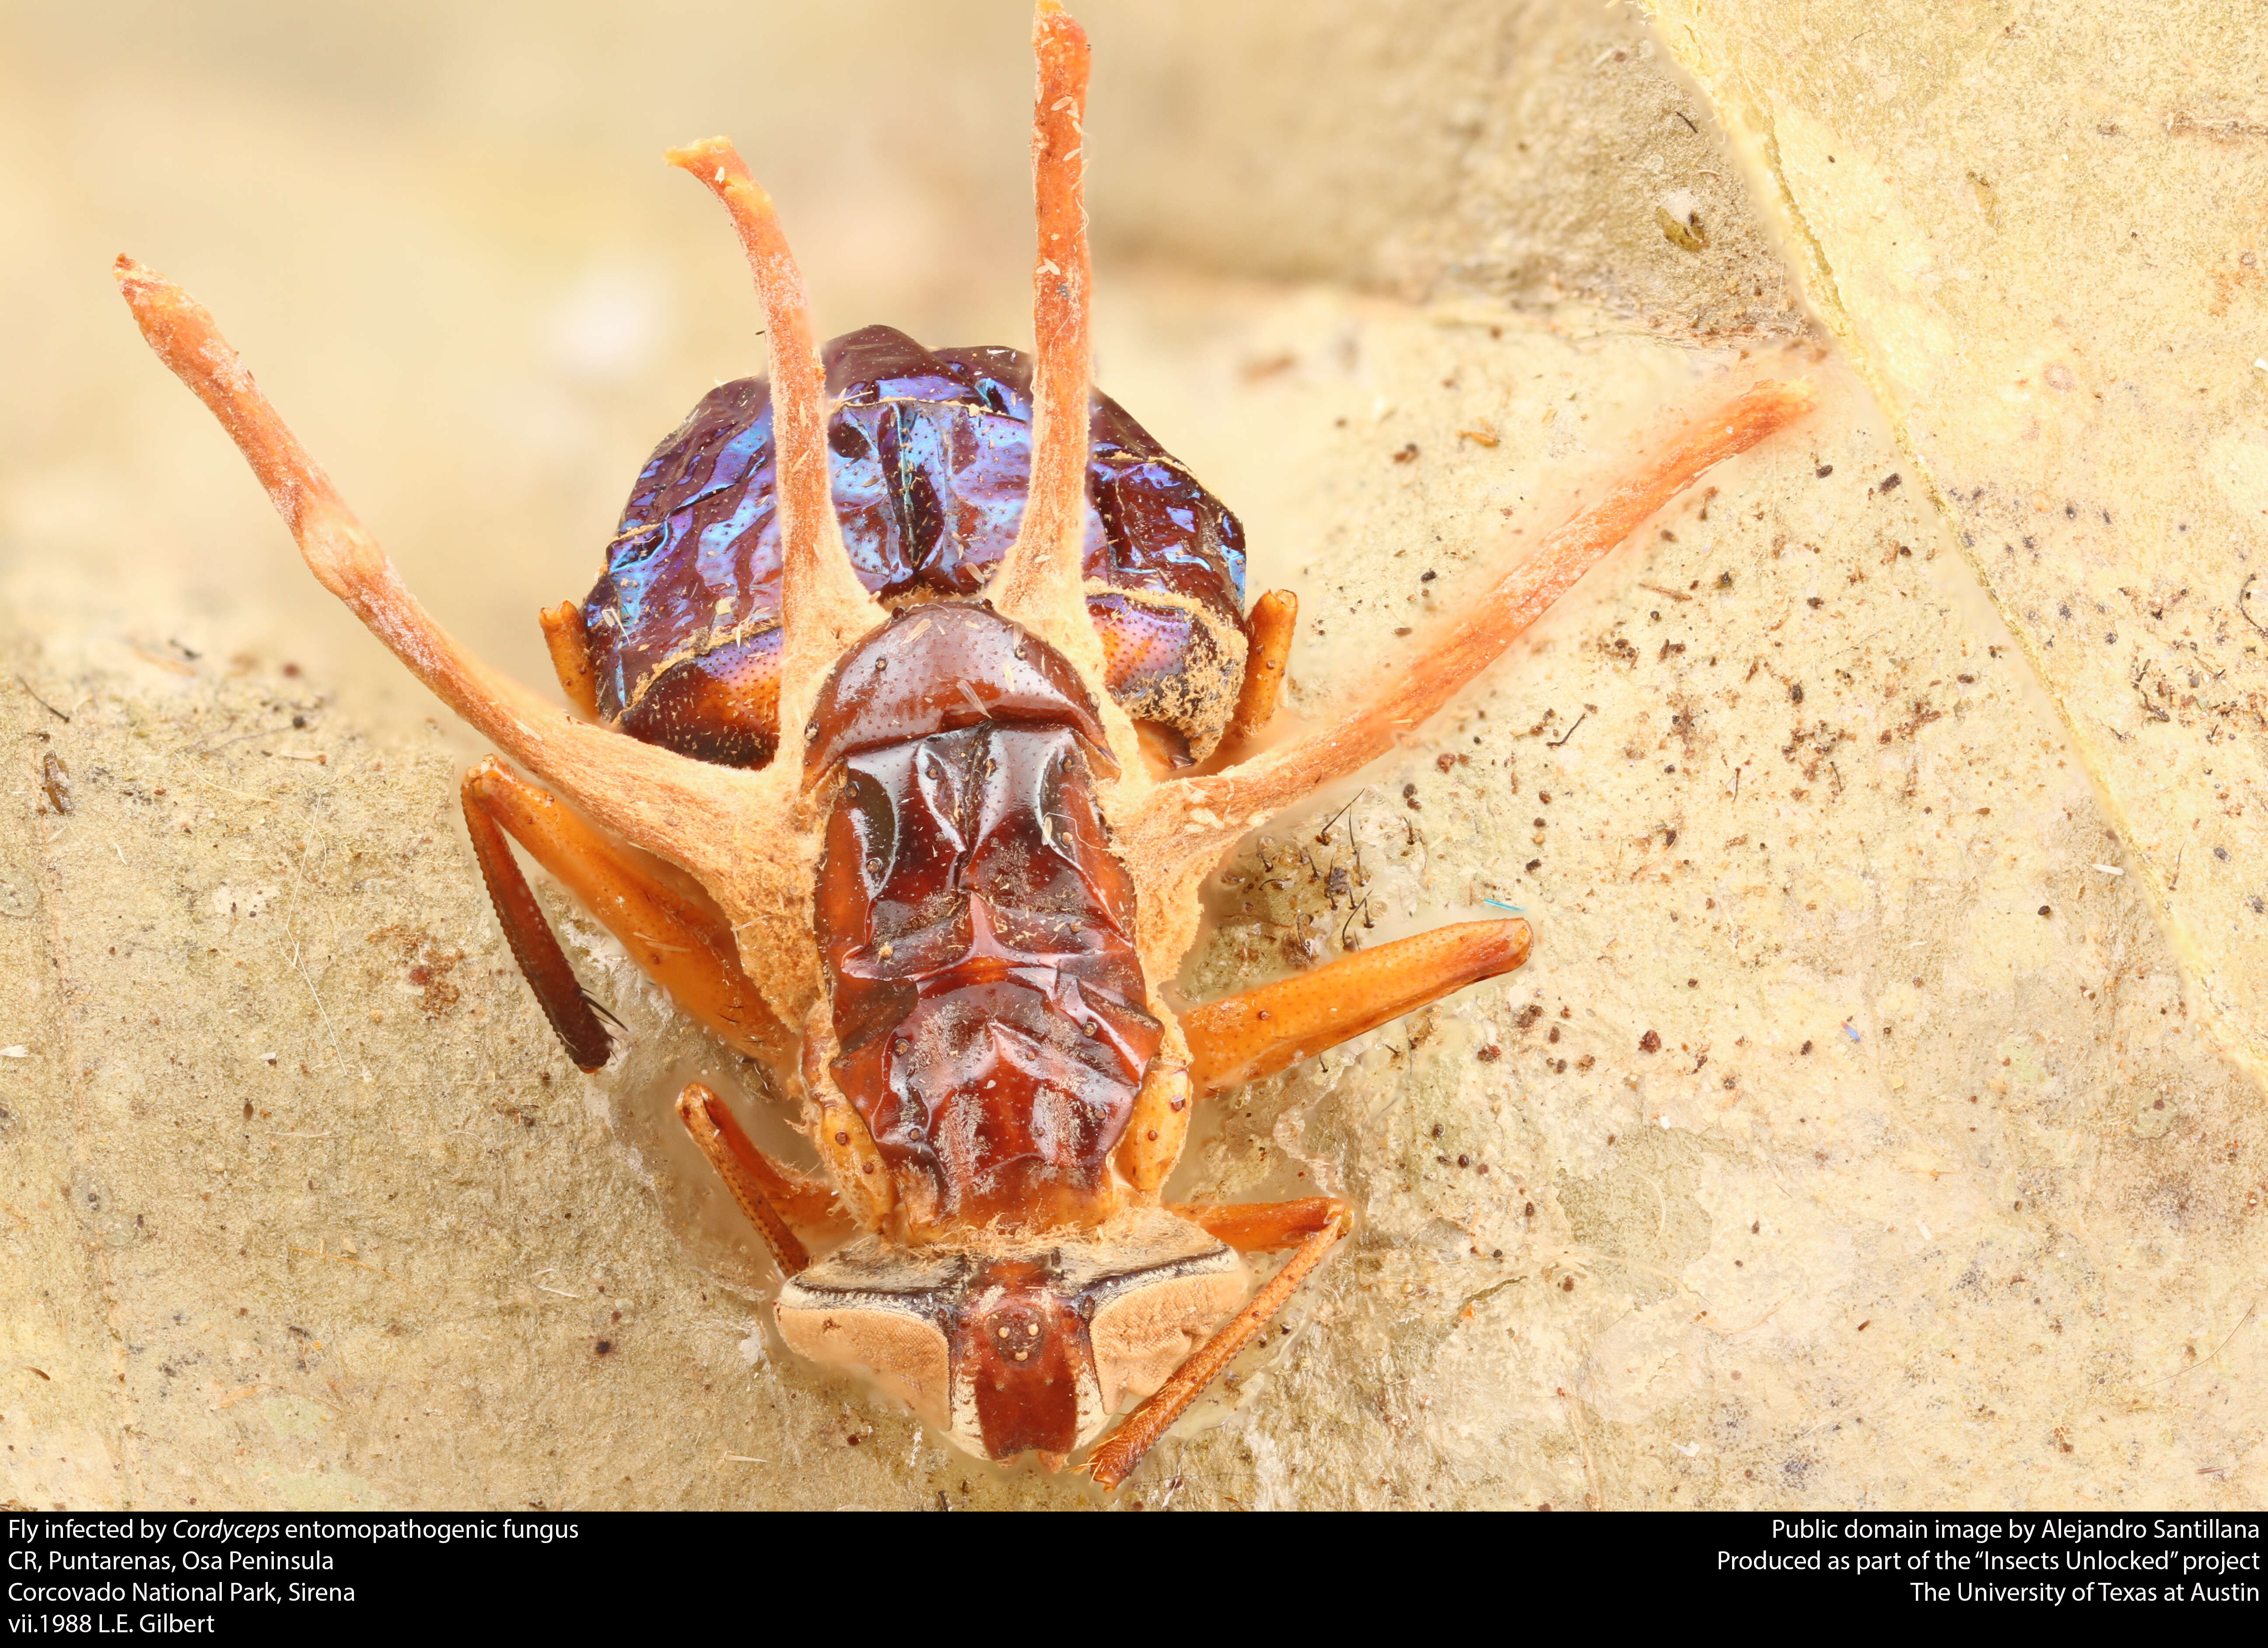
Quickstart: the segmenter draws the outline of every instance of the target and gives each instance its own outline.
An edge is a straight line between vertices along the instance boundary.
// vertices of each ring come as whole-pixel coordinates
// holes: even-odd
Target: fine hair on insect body
[[[1298,601],[1281,590],[1245,603],[1243,528],[1188,468],[1089,381],[1091,276],[1083,195],[1086,37],[1052,0],[1035,18],[1034,349],[930,348],[878,325],[818,346],[779,217],[730,143],[713,137],[668,155],[719,199],[740,237],[762,308],[770,371],[706,394],[640,473],[592,593],[540,614],[565,706],[497,674],[443,633],[252,380],[205,311],[165,276],[122,256],[115,275],[147,341],[233,436],[320,581],[497,752],[463,779],[466,823],[507,942],[564,1048],[585,1071],[607,1066],[618,1036],[583,990],[520,870],[514,842],[581,901],[683,1011],[792,1096],[821,1171],[801,1173],[759,1150],[715,1093],[688,1084],[676,1114],[784,1272],[774,1320],[793,1350],[866,1377],[972,1455],[1079,1467],[1111,1489],[1263,1328],[1352,1227],[1350,1208],[1329,1197],[1226,1206],[1163,1200],[1196,1107],[1527,960],[1533,936],[1521,917],[1464,923],[1354,952],[1295,976],[1178,1012],[1161,994],[1198,934],[1200,883],[1248,832],[1383,754],[1448,703],[1589,568],[1707,470],[1807,412],[1808,387],[1761,382],[1696,417],[1459,610],[1369,701],[1263,745],[1284,681]],[[1247,1254],[1286,1255],[1256,1288]]]

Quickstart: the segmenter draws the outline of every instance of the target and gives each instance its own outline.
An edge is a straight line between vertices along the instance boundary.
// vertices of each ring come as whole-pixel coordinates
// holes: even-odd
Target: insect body
[[[1035,352],[924,349],[883,327],[814,347],[799,278],[770,204],[722,139],[674,152],[732,212],[765,307],[772,373],[715,391],[648,464],[590,600],[542,614],[570,713],[485,669],[435,626],[191,298],[129,259],[116,272],[147,340],[232,431],[318,575],[441,697],[548,790],[490,760],[466,777],[466,820],[504,931],[540,1003],[578,1065],[603,1066],[613,1041],[549,930],[506,842],[515,839],[593,911],[685,1010],[796,1093],[824,1173],[804,1175],[765,1155],[697,1083],[679,1095],[678,1115],[783,1268],[777,1323],[797,1351],[865,1373],[972,1453],[1058,1465],[1093,1442],[1085,1468],[1114,1487],[1300,1284],[1351,1225],[1338,1202],[1175,1207],[1160,1196],[1197,1104],[1525,960],[1531,935],[1520,919],[1452,925],[1177,1014],[1157,993],[1196,936],[1198,883],[1248,829],[1373,759],[1449,701],[1587,568],[1706,469],[1800,415],[1808,392],[1767,382],[1710,411],[1466,606],[1376,700],[1256,755],[1251,742],[1273,710],[1296,603],[1277,592],[1241,612],[1242,541],[1233,517],[1087,380],[1087,255],[1080,190],[1086,40],[1052,0],[1036,21]],[[1242,1254],[1289,1251],[1256,1291]]]

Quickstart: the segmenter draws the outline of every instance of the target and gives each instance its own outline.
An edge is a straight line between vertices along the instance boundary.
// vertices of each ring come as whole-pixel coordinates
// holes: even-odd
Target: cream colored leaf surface
[[[2255,580],[2268,565],[2268,298],[2260,203],[2268,192],[2268,116],[2256,17],[2207,4],[1799,6],[1759,0],[1697,5],[1660,0],[1664,36],[1745,134],[1803,249],[1812,295],[1877,389],[1958,541],[2058,706],[2184,961],[2208,1023],[2257,1070],[2268,1063],[2268,604]]]

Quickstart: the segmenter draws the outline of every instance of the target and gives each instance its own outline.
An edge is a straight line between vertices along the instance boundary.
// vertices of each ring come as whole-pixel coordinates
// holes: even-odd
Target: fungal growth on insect
[[[1349,1210],[1324,1197],[1265,1205],[1180,1206],[1160,1200],[1197,1105],[1527,960],[1531,933],[1519,918],[1450,926],[1177,1014],[1158,995],[1197,933],[1198,883],[1247,830],[1369,762],[1445,705],[1599,559],[1704,472],[1806,411],[1805,389],[1767,382],[1706,413],[1476,599],[1372,702],[1255,756],[1279,692],[1298,605],[1285,591],[1245,604],[1243,532],[1230,511],[1087,378],[1091,280],[1081,185],[1088,45],[1077,23],[1049,0],[1036,17],[1035,349],[928,348],[880,325],[815,346],[800,279],[771,202],[722,138],[669,156],[718,195],[739,232],[763,309],[771,371],[706,394],[640,473],[592,593],[541,614],[568,709],[493,673],[441,632],[256,386],[204,311],[164,276],[122,257],[115,273],[146,339],[234,437],[319,579],[501,754],[465,776],[467,826],[512,950],[571,1057],[595,1071],[615,1042],[532,898],[511,842],[562,881],[690,1015],[796,1094],[824,1173],[802,1174],[756,1149],[713,1093],[688,1085],[678,1115],[787,1276],[775,1310],[786,1343],[814,1360],[860,1371],[971,1453],[1061,1465],[1083,1448],[1094,1479],[1114,1487],[1347,1233]],[[1256,1291],[1243,1254],[1289,1254]]]

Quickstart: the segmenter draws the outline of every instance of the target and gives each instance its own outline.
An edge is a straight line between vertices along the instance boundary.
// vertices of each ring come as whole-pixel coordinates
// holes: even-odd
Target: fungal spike
[[[1036,87],[1032,145],[1037,226],[1035,267],[1033,423],[1029,492],[1019,533],[985,592],[997,610],[1029,628],[1071,658],[1092,686],[1103,680],[1101,644],[1086,611],[1082,576],[1089,439],[1089,307],[1091,269],[1083,191],[1083,121],[1091,54],[1084,30],[1055,0],[1039,0],[1034,25]]]
[[[1236,816],[1282,808],[1321,785],[1352,773],[1442,708],[1609,552],[1716,463],[1744,451],[1811,409],[1816,400],[1809,384],[1764,381],[1716,408],[1662,446],[1645,467],[1611,487],[1600,501],[1578,513],[1544,541],[1536,552],[1476,596],[1455,621],[1421,651],[1374,703],[1289,745],[1211,777],[1189,781],[1214,811]]]
[[[781,536],[781,607],[780,746],[783,758],[799,761],[800,733],[821,687],[837,658],[887,616],[862,585],[849,559],[833,505],[827,442],[828,403],[824,371],[813,335],[804,284],[770,195],[755,182],[733,144],[720,136],[667,151],[666,161],[696,177],[726,207],[740,237],[764,310],[770,351],[777,482],[775,495]]]
[[[518,763],[538,774],[588,816],[627,840],[704,878],[730,872],[732,843],[715,820],[762,807],[750,777],[593,726],[472,657],[437,623],[404,586],[389,559],[261,391],[208,312],[167,277],[122,254],[113,273],[147,343],[208,408],[233,439],[291,531],[309,569],[437,695]]]
[[[1763,381],[1716,407],[1659,447],[1652,458],[1547,537],[1535,553],[1460,607],[1460,614],[1401,670],[1379,696],[1296,739],[1214,774],[1161,782],[1122,819],[1114,817],[1137,873],[1138,903],[1146,918],[1141,942],[1146,964],[1170,968],[1195,938],[1195,920],[1182,916],[1178,925],[1150,913],[1189,909],[1197,882],[1248,828],[1382,755],[1446,705],[1600,560],[1715,464],[1751,447],[1813,409],[1816,395],[1808,382]]]

